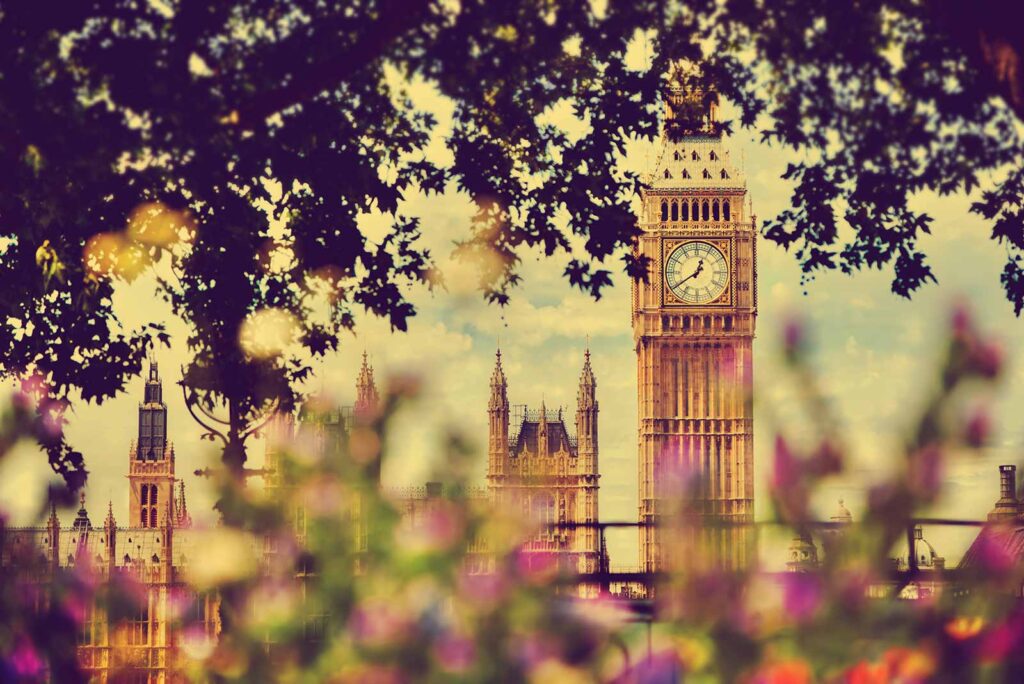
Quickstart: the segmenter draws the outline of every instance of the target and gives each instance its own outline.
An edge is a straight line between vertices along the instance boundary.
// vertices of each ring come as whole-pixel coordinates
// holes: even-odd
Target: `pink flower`
[[[786,613],[797,622],[803,622],[813,618],[823,601],[824,589],[821,578],[817,574],[801,572],[797,573],[788,573],[783,576],[783,603]]]
[[[459,577],[459,593],[472,603],[489,607],[501,601],[508,592],[508,582],[504,576],[498,573],[474,574],[463,572]]]
[[[518,574],[531,584],[543,584],[549,582],[558,572],[558,555],[552,552],[533,550],[526,548],[520,548],[515,557],[515,564]]]
[[[998,376],[1002,367],[1005,354],[1002,347],[998,342],[990,341],[980,341],[976,344],[972,345],[968,359],[970,368],[984,378],[994,378]]]
[[[1019,618],[1010,617],[1006,621],[995,626],[982,635],[978,649],[978,659],[982,662],[1002,662],[1012,653],[1017,651],[1021,645],[1022,635],[1022,624]]]
[[[17,635],[15,644],[9,656],[9,663],[14,671],[20,678],[31,679],[41,677],[43,673],[44,663],[28,638],[23,635]]]
[[[988,441],[992,431],[992,422],[989,412],[983,408],[977,408],[971,415],[968,420],[965,427],[965,440],[969,446],[977,448],[984,446]]]
[[[410,617],[401,610],[394,602],[381,599],[370,599],[364,601],[356,607],[349,620],[349,627],[356,640],[371,646],[381,646],[391,644],[403,638],[411,626]]]
[[[803,520],[807,518],[808,496],[803,478],[805,465],[792,452],[783,437],[779,434],[776,438],[773,469],[770,484],[771,493],[780,514],[786,520]]]
[[[909,485],[914,494],[923,499],[929,500],[938,495],[942,480],[944,461],[942,450],[935,444],[929,444],[914,452],[910,458]]]
[[[650,684],[667,684],[680,681],[684,671],[684,666],[677,652],[671,649],[666,649],[647,654],[633,665],[628,667],[612,680],[612,684],[631,684],[635,683]]]
[[[785,322],[783,337],[784,352],[786,356],[791,358],[796,356],[803,351],[806,343],[805,327],[802,321],[796,318],[791,318]]]
[[[441,667],[449,672],[460,673],[464,672],[471,668],[476,658],[476,647],[472,640],[464,636],[448,632],[443,635],[434,646],[434,655]]]

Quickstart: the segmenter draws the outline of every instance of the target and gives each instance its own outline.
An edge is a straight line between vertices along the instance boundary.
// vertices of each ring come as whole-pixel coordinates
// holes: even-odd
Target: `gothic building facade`
[[[60,569],[86,564],[99,584],[122,578],[141,592],[131,615],[112,625],[103,610],[92,604],[81,605],[82,621],[78,643],[78,659],[86,675],[97,681],[163,682],[172,680],[180,634],[173,627],[175,620],[186,619],[211,639],[219,632],[217,598],[197,595],[185,581],[182,573],[191,560],[200,558],[202,539],[192,527],[185,500],[184,482],[176,478],[174,449],[167,437],[167,416],[157,364],[151,362],[139,411],[137,433],[128,450],[128,495],[130,519],[127,526],[117,524],[110,503],[102,526],[94,526],[86,509],[84,493],[77,516],[70,526],[62,525],[54,508],[45,527],[28,528],[0,527],[0,562],[5,576],[23,582],[37,608],[43,610],[51,598],[47,587]]]
[[[542,400],[540,410],[531,410],[525,405],[511,405],[508,396],[508,385],[499,349],[491,378],[488,408],[489,427],[487,480],[490,497],[498,507],[519,511],[540,528],[537,535],[525,545],[525,551],[544,552],[535,558],[548,562],[552,553],[561,567],[578,572],[596,572],[601,568],[605,556],[599,531],[594,525],[598,522],[598,493],[599,485],[597,384],[588,348],[585,353],[578,386],[574,431],[570,431],[562,409],[548,410]]]
[[[717,122],[717,104],[698,89],[677,85],[668,97],[666,126],[657,163],[642,196],[641,232],[634,245],[635,254],[648,260],[651,271],[646,281],[634,281],[632,293],[632,324],[637,362],[640,553],[641,569],[648,571],[664,569],[678,562],[735,567],[748,563],[754,537],[744,525],[753,521],[753,467],[752,354],[757,308],[756,269],[756,220],[746,208],[746,184],[740,169],[732,164]],[[680,128],[678,118],[702,111],[702,117]]]

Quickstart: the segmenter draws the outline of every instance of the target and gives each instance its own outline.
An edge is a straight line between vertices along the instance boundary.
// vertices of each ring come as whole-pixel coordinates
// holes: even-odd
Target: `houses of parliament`
[[[693,548],[705,549],[707,563],[731,568],[750,562],[750,541],[743,526],[712,526],[698,541],[667,532],[680,520],[752,521],[753,509],[752,350],[757,309],[755,217],[749,211],[744,180],[715,125],[717,112],[712,102],[699,125],[681,136],[662,135],[656,162],[640,198],[639,233],[633,249],[650,264],[647,279],[633,282],[630,314],[637,367],[638,570],[653,573],[693,557]],[[53,571],[88,559],[103,577],[129,572],[147,588],[147,599],[125,623],[110,626],[99,612],[88,611],[77,648],[84,671],[102,680],[118,669],[130,668],[148,682],[172,680],[177,637],[172,627],[170,597],[175,592],[189,592],[181,571],[200,560],[201,531],[192,528],[183,477],[175,469],[175,450],[168,437],[168,417],[158,365],[150,365],[138,411],[137,436],[126,452],[128,520],[116,520],[109,504],[102,522],[90,515],[85,500],[70,526],[62,523],[54,510],[45,526],[36,528],[0,528],[0,563],[8,567],[27,557]],[[556,556],[562,566],[588,575],[607,571],[609,560],[599,529],[599,491],[602,474],[600,467],[600,361],[587,349],[581,353],[575,412],[511,402],[517,380],[507,376],[498,350],[489,381],[486,486],[477,495],[536,522],[541,532],[525,542],[525,550]],[[337,429],[346,430],[352,415],[369,410],[380,400],[373,371],[364,355],[352,410],[338,412]],[[440,484],[405,491],[402,507],[409,516],[444,492]],[[195,619],[214,639],[220,626],[215,598],[194,602]],[[678,87],[668,96],[667,119],[702,96]],[[267,449],[265,486],[281,486],[273,448]],[[281,420],[272,429],[295,430],[294,420]]]

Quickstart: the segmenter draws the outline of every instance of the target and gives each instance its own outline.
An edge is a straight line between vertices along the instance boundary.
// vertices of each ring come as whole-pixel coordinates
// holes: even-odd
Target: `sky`
[[[925,192],[914,200],[934,217],[933,234],[919,240],[939,279],[907,301],[890,293],[891,269],[820,276],[804,290],[794,256],[762,238],[758,248],[759,305],[755,346],[755,494],[758,519],[771,515],[766,486],[775,435],[783,427],[798,440],[808,432],[800,420],[794,388],[779,365],[779,341],[788,321],[803,320],[813,344],[813,366],[831,405],[840,420],[851,452],[847,472],[826,482],[813,503],[823,519],[832,514],[840,497],[857,517],[868,486],[899,462],[901,440],[914,423],[926,391],[934,385],[952,306],[959,302],[969,304],[980,326],[1003,342],[1008,363],[1006,375],[990,405],[996,420],[993,444],[979,454],[958,456],[946,468],[942,516],[983,519],[998,497],[998,463],[1018,463],[1022,438],[1018,407],[1024,402],[1023,329],[997,282],[1006,254],[989,239],[990,227],[968,211],[972,197],[939,197]],[[362,352],[368,352],[382,388],[392,376],[414,373],[423,379],[423,394],[397,417],[383,477],[386,486],[421,485],[431,477],[447,430],[455,428],[480,447],[477,480],[484,483],[488,385],[497,346],[501,347],[511,403],[565,407],[571,422],[584,350],[589,340],[600,405],[600,513],[603,520],[636,520],[637,503],[636,444],[636,364],[630,322],[630,284],[621,272],[599,302],[571,288],[561,274],[566,260],[525,252],[521,272],[525,279],[505,308],[486,304],[475,287],[475,271],[450,257],[454,240],[467,237],[472,209],[468,199],[452,191],[440,197],[409,196],[400,210],[422,218],[425,245],[435,253],[449,286],[446,291],[409,290],[417,311],[406,333],[392,333],[385,322],[363,317],[337,353],[320,363],[311,389],[326,392],[342,404],[351,404]],[[90,472],[86,504],[94,524],[101,522],[109,499],[116,518],[126,525],[128,451],[135,429],[143,380],[135,379],[126,394],[100,405],[79,405],[70,417],[68,437],[85,455]],[[155,295],[153,278],[145,277],[116,293],[115,307],[129,325],[157,319],[167,322],[174,340],[171,349],[158,352],[179,474],[185,478],[191,515],[212,521],[213,495],[192,471],[217,459],[187,414],[176,380],[185,355],[183,327]],[[743,166],[756,217],[769,218],[788,206],[790,185],[779,177],[794,154],[759,143],[756,132],[738,130],[728,142],[734,162]],[[17,525],[29,522],[50,474],[44,458],[24,443],[0,463],[0,505]],[[957,560],[971,538],[972,531],[929,529],[924,534],[951,563]],[[444,157],[443,124],[451,119],[451,106],[422,86],[413,89],[423,105],[434,110],[443,126],[430,153]],[[608,537],[613,566],[634,564],[637,544],[631,532]],[[634,171],[650,168],[657,151],[639,142],[629,148],[623,163]],[[563,109],[552,114],[570,131],[582,125]],[[258,441],[250,445],[251,466],[261,465],[264,447]],[[367,216],[367,229],[372,232],[374,217]]]

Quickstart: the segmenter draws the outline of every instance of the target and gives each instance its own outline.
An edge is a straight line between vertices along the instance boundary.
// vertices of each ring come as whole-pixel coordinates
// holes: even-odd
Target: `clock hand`
[[[702,259],[698,261],[697,268],[694,273],[680,281],[677,285],[680,285],[690,279],[695,277],[701,273],[703,269],[703,261]]]

